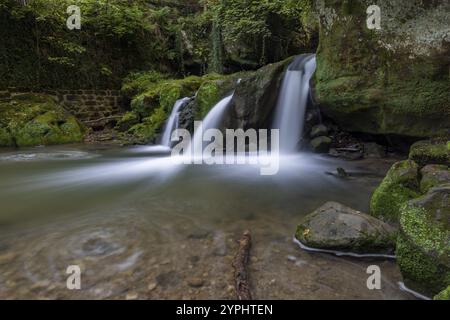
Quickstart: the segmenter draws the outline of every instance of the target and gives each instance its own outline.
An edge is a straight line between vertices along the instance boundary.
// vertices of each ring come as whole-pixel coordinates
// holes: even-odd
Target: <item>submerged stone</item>
[[[339,203],[333,202],[328,202],[318,209],[303,219],[303,220],[297,228],[296,237],[301,243],[311,248],[344,251],[349,251],[357,253],[379,253],[388,254],[393,252],[395,245],[395,238],[396,234],[393,228],[381,221],[361,212],[354,210]]]

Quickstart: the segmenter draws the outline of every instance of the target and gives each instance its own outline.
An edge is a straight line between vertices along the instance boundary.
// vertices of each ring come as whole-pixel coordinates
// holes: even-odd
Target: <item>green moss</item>
[[[129,130],[131,127],[139,123],[140,121],[139,115],[138,115],[134,112],[128,112],[123,115],[123,116],[118,122],[115,128],[117,130],[121,132],[125,132]]]
[[[442,291],[437,295],[434,298],[434,300],[450,300],[450,286],[447,287],[447,288]]]
[[[428,165],[421,170],[421,175],[422,177],[420,183],[420,189],[423,194],[427,193],[431,189],[440,185],[450,182],[450,170],[448,166],[444,165]]]
[[[398,222],[400,210],[401,206],[406,202],[419,196],[418,189],[418,166],[412,161],[403,161],[394,164],[381,184],[376,190],[371,198],[370,207],[372,215],[373,215],[386,221],[395,223]]]
[[[0,104],[0,124],[3,128],[2,132],[9,132],[9,138],[0,140],[0,146],[13,146],[24,147],[40,145],[47,145],[73,143],[83,141],[84,135],[84,128],[76,119],[65,111],[62,107],[57,104],[51,96],[39,94],[22,94],[14,97],[12,101]]]
[[[133,141],[136,143],[148,143],[155,139],[159,131],[163,126],[167,118],[167,114],[162,106],[161,108],[156,109],[151,116],[144,119],[142,123],[137,124],[128,130],[128,134],[132,136]]]
[[[435,140],[433,141],[420,141],[416,143],[411,147],[409,157],[412,160],[416,161],[420,166],[424,166],[428,164],[437,164],[450,165],[450,150],[448,146],[449,141]]]
[[[15,145],[13,138],[7,128],[4,128],[0,127],[0,147],[11,147]]]
[[[197,119],[203,119],[208,113],[211,109],[221,98],[218,86],[216,82],[207,82],[202,85],[198,91],[196,100],[198,104],[198,108],[196,116]]]
[[[446,287],[450,282],[450,275],[449,260],[450,249],[448,244],[450,233],[446,226],[433,218],[432,212],[412,204],[402,206],[400,220],[401,232],[397,244],[397,251],[398,263],[407,284],[414,289],[434,295]]]

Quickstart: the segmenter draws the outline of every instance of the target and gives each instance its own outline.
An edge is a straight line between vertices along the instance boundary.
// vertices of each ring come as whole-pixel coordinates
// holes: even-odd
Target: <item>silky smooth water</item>
[[[290,153],[295,152],[298,148],[302,138],[306,108],[310,94],[310,81],[316,69],[316,59],[314,54],[306,54],[297,57],[290,65],[284,76],[283,82],[277,105],[273,127],[280,130],[280,151],[284,153]]]
[[[370,195],[388,168],[391,162],[342,162],[314,155],[303,154],[282,157],[279,175],[262,177],[255,166],[239,166],[175,165],[164,150],[147,147],[109,149],[84,146],[41,148],[0,153],[0,298],[125,299],[234,299],[232,260],[237,248],[236,241],[247,228],[253,237],[250,266],[251,286],[256,299],[410,299],[409,295],[400,291],[396,283],[402,279],[394,261],[379,259],[360,260],[302,251],[292,240],[297,224],[302,217],[327,201],[337,201],[367,212]],[[383,271],[382,290],[369,291],[366,286],[367,266],[378,264]],[[66,290],[66,268],[70,265],[80,265],[82,272],[82,289],[77,291]],[[360,175],[344,180],[325,174],[339,166]]]
[[[181,109],[182,108],[192,99],[190,98],[185,98],[177,100],[173,107],[171,114],[169,117],[165,126],[161,140],[161,145],[170,148],[172,144],[171,140],[172,134],[175,130],[179,128],[179,116]]]

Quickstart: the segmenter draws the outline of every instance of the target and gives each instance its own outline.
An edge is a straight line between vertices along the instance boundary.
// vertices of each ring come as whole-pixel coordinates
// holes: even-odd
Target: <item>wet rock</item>
[[[450,171],[448,166],[442,165],[427,165],[420,171],[422,178],[420,184],[420,189],[422,193],[426,193],[432,188],[446,183],[450,183]]]
[[[393,223],[398,223],[400,209],[406,202],[419,196],[419,184],[418,180],[419,168],[415,161],[407,160],[395,163],[389,171],[379,187],[377,188],[372,196],[370,204],[371,214],[386,221]]]
[[[363,154],[362,150],[358,147],[350,147],[348,148],[333,148],[329,151],[329,155],[335,157],[344,159],[349,160],[358,160],[362,158],[363,158]]]
[[[419,166],[424,166],[428,164],[440,164],[450,166],[450,145],[449,141],[443,140],[430,140],[428,141],[419,141],[412,145],[410,149],[409,158],[419,164]]]
[[[314,96],[324,115],[348,131],[381,135],[388,134],[415,137],[428,137],[448,134],[449,105],[448,84],[448,63],[449,49],[446,27],[437,22],[449,11],[448,1],[407,1],[389,0],[375,2],[380,6],[382,14],[382,28],[375,32],[367,30],[366,21],[366,11],[370,3],[365,0],[346,1],[322,1],[317,10],[320,17],[320,44],[317,54],[318,66],[315,76]],[[382,84],[381,75],[387,76],[390,80]]]
[[[340,167],[338,167],[337,170],[338,176],[342,178],[346,178],[350,175],[345,171],[346,170]]]
[[[193,278],[188,279],[188,282],[187,280],[189,286],[195,288],[199,288],[203,286],[204,284],[204,280],[201,278],[197,277],[193,277]]]
[[[242,75],[242,80],[236,88],[234,96],[230,104],[229,113],[225,116],[224,123],[226,128],[265,128],[270,127],[273,109],[277,103],[278,95],[273,92],[277,92],[281,85],[285,69],[292,61],[292,57],[287,60],[268,65],[254,72]]]
[[[364,148],[364,156],[367,158],[382,158],[386,156],[386,147],[378,144],[376,143],[365,143],[363,144]]]
[[[137,300],[138,298],[138,294],[136,293],[128,293],[125,298],[127,300]]]
[[[156,278],[156,280],[157,284],[164,288],[177,285],[179,282],[180,281],[178,273],[177,273],[174,271],[168,271],[170,272],[166,272],[159,274]]]
[[[332,142],[331,138],[323,136],[315,138],[312,140],[311,141],[311,145],[315,153],[327,153],[329,150]]]
[[[450,183],[430,190],[426,195],[411,201],[402,207],[400,217],[400,232],[397,244],[397,260],[405,282],[408,287],[429,296],[434,296],[447,287],[450,283]]]
[[[317,125],[312,128],[310,135],[311,138],[314,138],[322,136],[327,136],[329,132],[328,128],[325,125],[321,124],[319,125]]]
[[[303,219],[297,229],[296,238],[306,246],[314,248],[331,250],[350,251],[360,253],[391,253],[395,245],[395,230],[387,224],[368,215],[352,209],[336,202],[328,202],[318,209]]]
[[[148,288],[147,286],[148,291],[152,291],[156,289],[158,284],[155,282],[151,282],[148,286]]]

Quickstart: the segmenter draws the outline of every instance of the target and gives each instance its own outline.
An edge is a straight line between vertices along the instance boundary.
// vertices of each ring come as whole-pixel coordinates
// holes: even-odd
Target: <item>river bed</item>
[[[261,176],[258,168],[250,165],[240,166],[175,165],[162,150],[149,147],[111,148],[91,146],[61,146],[20,150],[7,150],[0,153],[0,299],[235,299],[232,262],[237,248],[237,241],[245,230],[250,230],[253,242],[250,265],[251,288],[255,299],[410,299],[414,298],[399,289],[400,273],[395,261],[380,259],[356,259],[303,251],[292,241],[296,226],[302,217],[328,201],[337,201],[367,213],[370,196],[394,160],[379,159],[349,162],[308,154],[301,154],[283,157],[279,174],[275,176]],[[367,266],[380,265],[382,272],[382,290],[367,289]],[[68,265],[78,265],[81,269],[81,290],[68,290],[66,286]],[[339,166],[356,175],[347,180],[326,173],[335,171]]]

